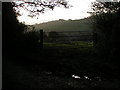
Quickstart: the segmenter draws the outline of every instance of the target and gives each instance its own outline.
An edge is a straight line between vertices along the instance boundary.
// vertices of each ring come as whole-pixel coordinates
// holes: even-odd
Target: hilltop
[[[34,25],[36,30],[42,29],[46,32],[54,31],[58,32],[73,31],[86,31],[91,32],[92,31],[91,27],[92,27],[91,23],[92,19],[92,17],[88,17],[90,18],[86,18],[77,20],[70,20],[72,19],[68,20],[65,20],[61,19],[54,21],[52,21],[44,23]]]

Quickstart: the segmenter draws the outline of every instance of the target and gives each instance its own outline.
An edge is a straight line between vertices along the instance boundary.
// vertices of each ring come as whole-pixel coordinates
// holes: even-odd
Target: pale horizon
[[[31,25],[36,24],[43,23],[51,21],[59,20],[60,19],[69,20],[69,19],[73,20],[86,18],[90,16],[90,14],[86,12],[91,11],[91,2],[95,2],[95,0],[83,0],[85,1],[81,0],[66,0],[70,2],[68,3],[73,6],[69,8],[69,9],[61,7],[56,7],[52,10],[49,10],[44,13],[41,13],[38,19],[34,18],[31,18],[27,16],[28,14],[26,11],[22,10],[21,9],[21,13],[23,13],[23,15],[18,17],[18,20],[21,22],[23,22],[27,25]]]

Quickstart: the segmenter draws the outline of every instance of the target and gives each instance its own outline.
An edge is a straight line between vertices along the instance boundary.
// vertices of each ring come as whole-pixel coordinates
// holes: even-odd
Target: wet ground
[[[57,72],[53,73],[52,71],[47,71],[49,70],[42,69],[38,66],[36,65],[35,67],[34,65],[29,67],[29,68],[23,65],[15,63],[8,61],[7,61],[2,65],[4,65],[3,70],[3,90],[5,89],[14,88],[22,88],[20,89],[26,88],[30,88],[28,89],[35,88],[118,88],[119,90],[120,86],[120,80],[116,79],[112,79],[112,77],[110,80],[104,79],[98,76],[90,78],[89,76],[80,76],[73,74],[67,77],[65,72]]]

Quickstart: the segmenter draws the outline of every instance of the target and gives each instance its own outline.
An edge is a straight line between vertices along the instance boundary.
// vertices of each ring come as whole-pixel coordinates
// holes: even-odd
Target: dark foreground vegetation
[[[118,10],[118,11],[106,13],[101,14],[96,17],[95,18],[94,29],[98,31],[94,32],[98,34],[98,38],[92,42],[84,41],[80,41],[63,42],[62,43],[58,42],[44,42],[43,45],[38,42],[39,38],[34,35],[34,32],[29,33],[25,33],[26,27],[26,25],[22,24],[17,21],[15,11],[14,13],[12,7],[11,3],[5,3],[1,6],[3,6],[3,57],[3,90],[12,88],[13,89],[17,89],[21,88],[22,89],[27,88],[25,89],[38,88],[115,88],[120,89],[119,62],[120,58],[119,57],[120,43],[119,45],[120,40],[118,39],[120,35],[118,35],[120,30],[119,23],[119,9],[120,8],[114,10]],[[117,23],[109,23],[109,19],[110,20]],[[108,4],[104,4],[109,6],[109,2]],[[117,5],[119,6],[119,2]],[[109,28],[107,27],[112,26]]]
[[[19,52],[19,54],[15,55],[10,54],[6,57],[4,58],[3,65],[3,88],[120,88],[119,85],[119,77],[118,72],[119,67],[115,65],[104,60],[106,58],[98,58],[93,52],[93,46],[92,42],[74,42],[72,43],[67,44],[53,43],[44,43],[44,45],[43,49],[40,48],[32,50],[32,49],[27,50],[27,52]],[[74,75],[81,77],[79,78],[81,79],[72,77]]]

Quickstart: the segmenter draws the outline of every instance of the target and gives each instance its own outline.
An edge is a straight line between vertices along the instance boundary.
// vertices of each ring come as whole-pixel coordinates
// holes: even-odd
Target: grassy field
[[[93,45],[93,42],[83,41],[72,41],[74,42],[66,43],[44,43],[44,46],[47,47],[51,46],[52,47],[57,47],[55,46],[62,47],[69,47],[76,48],[87,47],[91,47],[92,49]]]
[[[93,42],[77,41],[79,42],[63,43],[45,43],[43,44],[43,48],[40,53],[41,53],[40,57],[43,59],[40,62],[41,63],[43,63],[43,67],[44,67],[53,71],[54,72],[58,71],[68,73],[70,75],[74,73],[80,75],[88,75],[92,77],[97,76],[97,75],[103,77],[108,78],[108,74],[110,76],[109,79],[112,75],[113,77],[118,71],[117,67],[111,63],[108,63],[107,60],[103,60],[106,58],[99,57],[94,53]],[[39,62],[39,60],[37,61]]]

